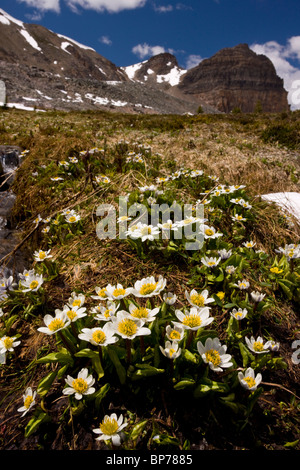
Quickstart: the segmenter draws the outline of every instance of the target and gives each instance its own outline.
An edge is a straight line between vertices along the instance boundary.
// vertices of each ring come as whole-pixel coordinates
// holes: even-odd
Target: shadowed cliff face
[[[232,48],[223,49],[210,58],[204,60],[197,66],[187,72],[183,77],[178,87],[183,94],[191,99],[204,99],[209,104],[226,113],[237,107],[243,112],[253,112],[259,102],[263,112],[280,112],[289,110],[287,98],[287,93],[283,86],[283,80],[277,76],[275,69],[271,61],[265,55],[258,55],[249,49],[245,43]]]

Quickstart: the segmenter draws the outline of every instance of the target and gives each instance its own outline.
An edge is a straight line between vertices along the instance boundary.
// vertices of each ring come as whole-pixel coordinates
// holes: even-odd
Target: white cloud
[[[54,11],[58,13],[60,12],[60,0],[18,0],[21,2],[26,3],[29,7],[33,7],[36,10],[44,12],[47,11]]]
[[[154,5],[154,10],[160,13],[164,13],[169,12],[173,10],[173,6],[169,4],[170,5],[162,6],[157,6],[155,3]]]
[[[148,56],[153,56],[162,53],[166,52],[164,48],[164,47],[158,45],[154,46],[151,46],[145,43],[143,44],[139,44],[135,46],[132,48],[132,52],[136,55],[141,59],[142,59]]]
[[[189,69],[194,67],[198,65],[203,59],[200,55],[192,54],[188,56],[186,60],[186,69]]]
[[[147,0],[65,0],[66,4],[70,7],[73,12],[78,12],[78,6],[84,9],[93,10],[100,12],[108,11],[110,13],[115,13],[127,9],[133,9],[138,8],[144,6]]]
[[[275,68],[277,75],[284,80],[284,86],[288,93],[288,100],[292,110],[300,109],[299,91],[300,85],[300,36],[294,36],[289,38],[286,45],[282,45],[275,41],[269,41],[263,44],[253,44],[249,47],[256,53],[266,55],[272,62]]]
[[[112,43],[112,42],[108,36],[101,36],[103,37],[99,38],[99,41],[104,44],[107,45],[111,45]]]

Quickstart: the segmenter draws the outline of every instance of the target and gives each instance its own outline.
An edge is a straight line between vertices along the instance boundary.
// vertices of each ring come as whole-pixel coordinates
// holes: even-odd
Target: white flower
[[[278,351],[280,347],[280,343],[278,342],[276,342],[272,340],[271,340],[269,341],[268,342],[268,349],[273,352],[277,352]]]
[[[84,395],[89,395],[95,393],[95,388],[91,386],[95,383],[95,380],[91,374],[90,376],[87,368],[82,368],[78,374],[76,380],[69,375],[67,375],[67,379],[65,379],[66,384],[70,386],[63,389],[63,394],[68,395],[75,394],[75,399],[79,400],[83,398]]]
[[[231,360],[231,355],[226,354],[227,346],[221,344],[218,338],[207,338],[204,345],[199,340],[197,343],[197,347],[198,351],[204,362],[208,364],[211,369],[216,372],[222,372],[224,368],[232,367],[233,363],[229,361]]]
[[[52,255],[50,255],[51,250],[50,249],[46,251],[41,250],[37,251],[34,252],[33,257],[34,255],[34,260],[38,262],[44,261],[46,259],[52,258]]]
[[[250,339],[250,341],[248,337],[245,337],[245,340],[249,349],[253,352],[257,354],[265,353],[268,352],[270,342],[269,341],[265,343],[262,337],[258,336],[256,340],[252,335]]]
[[[250,284],[249,283],[246,279],[243,279],[241,282],[240,280],[236,283],[238,284],[233,284],[233,286],[237,287],[241,290],[245,290],[249,288]]]
[[[133,339],[138,336],[151,335],[151,330],[143,326],[145,323],[141,320],[132,318],[128,312],[122,310],[117,312],[116,316],[111,318],[111,323],[113,327],[116,334],[120,336],[124,339]]]
[[[14,289],[13,288],[14,283],[13,276],[10,276],[8,277],[3,277],[0,281],[0,289],[10,290]]]
[[[81,318],[85,317],[87,315],[85,307],[81,307],[75,306],[72,307],[68,305],[66,305],[63,307],[63,311],[66,315],[68,319],[72,322],[74,322]],[[55,310],[55,313],[61,312],[59,310]]]
[[[254,291],[250,293],[252,300],[257,303],[261,302],[264,298],[266,294],[263,294],[257,291]]]
[[[122,284],[118,283],[119,284],[115,285],[108,284],[106,288],[106,295],[108,299],[113,300],[121,299],[127,297],[130,293],[131,295],[132,288],[124,288]]]
[[[7,352],[13,352],[14,348],[18,346],[18,345],[22,342],[18,340],[16,341],[17,338],[15,337],[4,336],[0,338],[0,354],[3,354]]]
[[[95,177],[96,181],[98,184],[103,183],[107,184],[111,182],[110,178],[104,175],[99,175]]]
[[[44,322],[46,326],[38,328],[38,331],[50,335],[54,334],[63,329],[67,327],[71,322],[71,321],[67,316],[65,312],[66,311],[62,311],[56,310],[55,312],[55,316],[52,316],[48,314],[46,314],[44,318]]]
[[[235,272],[237,268],[236,267],[232,265],[228,265],[227,267],[226,265],[225,271],[229,274],[233,274]]]
[[[237,309],[233,309],[231,313],[230,314],[232,317],[239,321],[246,317],[246,316],[248,312],[246,308],[242,309],[243,308],[239,308]]]
[[[173,305],[176,302],[177,298],[176,294],[175,294],[168,292],[169,293],[164,293],[163,298],[164,302],[169,305]]]
[[[34,219],[33,223],[37,226],[42,219],[39,213],[38,216]]]
[[[22,287],[24,287],[23,292],[33,291],[37,291],[41,286],[43,284],[44,280],[42,275],[36,274],[33,272],[31,272],[24,276],[24,277],[20,282]]]
[[[280,247],[277,249],[275,249],[275,252],[284,254],[284,255],[289,259],[287,260],[300,258],[300,245],[290,244],[286,244],[284,248]]]
[[[85,295],[83,294],[76,294],[74,291],[73,293],[72,291],[71,296],[68,301],[68,305],[71,307],[82,307],[85,301]]]
[[[107,302],[106,306],[102,305],[95,307],[91,310],[91,313],[96,313],[95,317],[94,318],[95,320],[104,321],[108,321],[110,320],[112,316],[114,316],[117,310],[117,307],[114,301],[108,301]]]
[[[102,441],[112,440],[112,444],[116,446],[120,446],[123,435],[122,430],[126,427],[128,423],[123,423],[123,415],[121,414],[118,419],[116,413],[112,413],[110,416],[106,415],[101,423],[99,428],[93,429],[93,432],[100,435],[96,440],[104,440]]]
[[[78,336],[81,340],[87,341],[96,346],[106,346],[109,344],[113,344],[119,340],[115,335],[115,332],[111,323],[112,322],[107,322],[103,327],[83,328],[81,332]]]
[[[95,287],[95,291],[97,295],[92,295],[91,298],[99,300],[105,300],[109,297],[107,297],[107,292],[106,288]]]
[[[186,218],[181,221],[178,221],[177,224],[178,227],[183,227],[196,223],[202,223],[203,221],[203,219],[198,217],[191,216],[191,217]]]
[[[163,223],[159,223],[157,224],[158,228],[159,228],[163,231],[163,235],[167,236],[165,232],[170,232],[170,230],[175,231],[176,231],[178,230],[178,226],[176,222],[174,222],[170,219],[167,220],[167,221]]]
[[[241,215],[239,214],[235,214],[231,217],[233,221],[237,221],[242,222],[248,220]]]
[[[221,260],[223,260],[227,259],[232,255],[232,251],[231,249],[227,250],[226,249],[222,249],[218,251],[218,253],[221,258]]]
[[[219,232],[216,232],[216,230],[214,227],[210,227],[206,225],[204,225],[200,227],[201,233],[203,233],[205,239],[214,239],[223,236],[223,234]]]
[[[132,290],[132,294],[137,297],[151,297],[155,295],[157,295],[165,288],[166,284],[166,279],[164,279],[160,274],[157,281],[156,282],[154,276],[150,276],[142,279],[135,282],[134,287]]]
[[[247,241],[249,242],[244,242],[243,245],[248,248],[253,248],[256,244],[256,243],[252,241]]]
[[[154,226],[150,224],[150,225],[146,224],[138,223],[136,229],[131,233],[131,237],[134,238],[141,238],[141,239],[143,243],[146,239],[147,240],[153,241],[158,236],[160,232],[158,227],[154,227]]]
[[[200,293],[196,292],[198,291],[194,289],[193,288],[189,294],[187,290],[185,290],[185,296],[188,301],[191,305],[195,307],[200,308],[204,307],[205,305],[209,303],[214,302],[214,298],[208,297],[209,293],[207,289],[204,290]]]
[[[61,181],[64,179],[61,177],[55,176],[57,177],[51,177],[51,180],[54,181]]]
[[[31,387],[27,387],[23,396],[23,403],[24,403],[22,407],[18,408],[17,412],[22,412],[24,413],[20,416],[23,417],[35,404],[35,400],[36,394],[35,390],[34,393]]]
[[[181,325],[185,329],[187,329],[195,331],[203,327],[208,325],[213,322],[214,318],[209,316],[209,308],[207,307],[200,309],[196,307],[192,307],[189,311],[182,312],[181,310],[175,310],[175,314],[179,321],[179,322],[172,321],[174,325]]]
[[[143,321],[144,323],[148,322],[149,323],[155,320],[156,316],[158,313],[160,309],[159,308],[149,309],[145,307],[137,306],[135,304],[131,303],[129,304],[129,308],[130,316],[134,319],[138,319]]]
[[[262,381],[262,377],[261,373],[258,373],[255,378],[255,373],[253,369],[250,367],[246,369],[245,373],[241,372],[238,372],[238,377],[239,381],[243,388],[244,388],[250,391],[256,390],[256,389],[261,382]]]
[[[65,218],[68,223],[72,224],[77,222],[81,219],[80,215],[73,213],[72,214],[66,215]]]
[[[184,336],[185,330],[181,324],[175,324],[174,326],[168,325],[167,324],[166,331],[166,335],[169,340],[173,342],[176,341],[180,341],[182,340]]]
[[[0,308],[0,317],[4,315],[4,312],[2,308]]]
[[[206,266],[210,268],[215,267],[218,265],[221,259],[221,257],[218,258],[214,257],[202,257],[201,260],[202,263]]]
[[[167,341],[166,340],[165,347],[164,349],[162,346],[159,346],[160,349],[163,355],[173,360],[180,356],[181,352],[181,348],[179,348],[178,342],[174,341],[173,342]]]

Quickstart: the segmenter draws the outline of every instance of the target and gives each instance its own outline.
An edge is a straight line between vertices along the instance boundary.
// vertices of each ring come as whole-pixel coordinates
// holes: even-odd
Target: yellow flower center
[[[135,322],[133,320],[129,319],[124,319],[119,323],[118,327],[118,331],[122,334],[129,337],[134,335],[135,334],[137,330],[137,326]]]
[[[74,216],[70,216],[69,218],[69,222],[75,222],[76,221],[76,217]]]
[[[78,306],[78,308],[81,304],[81,303],[80,299],[76,299],[72,302],[72,306],[74,307]]]
[[[75,311],[74,310],[70,310],[66,312],[67,315],[70,320],[74,320],[72,319],[76,318],[77,315]]]
[[[39,258],[40,259],[45,259],[46,255],[47,254],[43,251],[39,252],[39,256],[38,254]]]
[[[198,306],[199,307],[203,307],[205,303],[205,297],[200,294],[192,294],[190,298],[192,303]]]
[[[169,354],[172,359],[173,354],[176,352],[174,348],[170,348],[169,350]]]
[[[116,297],[125,295],[126,293],[125,289],[121,288],[116,288],[115,290],[114,288],[113,295],[114,296]]]
[[[64,322],[63,320],[59,318],[55,318],[49,323],[48,327],[50,331],[56,331],[64,327]]]
[[[214,233],[215,232],[211,229],[207,229],[206,228],[205,233],[207,236],[212,236]]]
[[[240,312],[235,312],[234,314],[235,318],[239,319],[240,318],[242,317],[242,313]]]
[[[246,283],[241,282],[239,285],[241,286],[239,287],[247,287]]]
[[[131,315],[137,318],[139,318],[143,319],[148,317],[149,313],[148,309],[143,307],[136,307],[131,313]]]
[[[251,388],[256,385],[256,384],[255,380],[251,377],[247,376],[246,378],[245,376],[243,380],[246,382],[249,387],[250,388]]]
[[[221,291],[216,294],[220,299],[221,300],[223,300],[225,296],[225,293]]]
[[[106,417],[101,423],[100,426],[100,430],[101,430],[103,434],[110,436],[115,435],[118,430],[118,426],[119,428],[117,421],[113,418]]]
[[[151,227],[143,227],[141,231],[142,236],[143,235],[147,235],[152,233],[152,231]]]
[[[109,318],[110,316],[111,311],[112,313],[112,309],[106,309],[104,313],[105,318]]]
[[[169,334],[169,337],[173,340],[179,340],[180,338],[180,333],[178,331],[174,330]]]
[[[32,290],[36,288],[37,288],[38,284],[39,284],[37,280],[35,280],[31,282],[29,286],[31,290],[32,288]]]
[[[105,298],[106,296],[106,289],[104,288],[99,290],[97,295],[102,298]]]
[[[24,401],[24,407],[27,409],[29,409],[33,401],[33,397],[29,395],[29,396],[26,397]]]
[[[155,291],[156,287],[157,287],[157,283],[146,283],[141,286],[140,293],[142,295],[148,295]]]
[[[261,351],[265,348],[263,348],[263,343],[258,341],[255,341],[253,344],[253,349],[256,351]]]
[[[82,378],[77,378],[72,381],[72,386],[76,392],[83,394],[88,388],[88,386],[87,381]]]
[[[210,266],[215,266],[215,262],[213,261],[209,261],[207,264]]]
[[[182,322],[185,326],[187,326],[191,328],[200,326],[202,322],[202,321],[199,315],[195,314],[189,314],[191,315],[186,315]]]
[[[92,335],[92,339],[98,344],[103,344],[106,338],[106,337],[105,333],[101,330],[100,329],[95,331],[94,331]]]
[[[207,351],[206,351],[205,355],[208,362],[211,362],[214,366],[218,366],[221,362],[221,358],[219,353],[217,350],[211,349]]]
[[[8,349],[10,349],[12,347],[13,343],[13,339],[9,337],[7,337],[3,339],[3,343],[5,348]]]

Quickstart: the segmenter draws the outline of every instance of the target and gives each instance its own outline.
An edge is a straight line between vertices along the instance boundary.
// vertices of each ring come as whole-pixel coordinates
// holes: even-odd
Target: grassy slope
[[[137,441],[129,440],[127,446],[156,449],[152,437],[159,433],[170,447],[213,448],[257,448],[278,449],[291,442],[298,448],[297,439],[299,432],[297,386],[299,382],[299,367],[291,362],[291,345],[299,333],[299,283],[299,267],[294,270],[292,291],[283,291],[269,277],[269,267],[274,263],[275,249],[286,244],[299,242],[299,225],[288,226],[276,207],[261,203],[258,195],[280,191],[299,191],[299,116],[295,113],[279,116],[246,115],[226,116],[200,115],[196,117],[162,116],[138,116],[103,113],[27,113],[10,110],[0,114],[1,143],[17,145],[30,151],[20,169],[13,188],[17,196],[12,220],[22,231],[21,240],[33,232],[22,246],[28,253],[30,267],[41,268],[31,263],[33,252],[39,249],[50,249],[59,272],[43,285],[44,296],[39,305],[36,300],[19,294],[5,302],[0,334],[20,334],[21,344],[0,369],[0,405],[4,415],[5,435],[0,436],[0,448],[68,448],[85,449],[98,448],[91,430],[110,406],[117,412],[123,412],[130,421],[128,433],[135,431],[134,425],[145,420],[143,431]],[[54,338],[37,332],[45,313],[51,314],[65,304],[73,291],[86,293],[88,310],[96,304],[91,298],[96,287],[119,283],[131,287],[137,279],[162,274],[167,280],[167,291],[175,292],[178,297],[177,309],[187,305],[184,290],[207,288],[215,294],[225,286],[225,300],[213,306],[214,328],[221,340],[235,351],[237,366],[241,366],[242,357],[227,329],[233,289],[229,286],[208,277],[210,273],[200,268],[200,258],[187,256],[181,249],[162,255],[155,251],[142,257],[127,243],[118,240],[104,241],[96,238],[97,206],[104,202],[117,206],[117,197],[133,191],[136,196],[138,187],[154,183],[157,176],[168,176],[181,167],[204,170],[204,175],[216,175],[222,184],[246,184],[246,194],[253,207],[251,220],[242,231],[232,231],[229,211],[225,208],[210,215],[211,223],[227,236],[221,240],[246,258],[239,278],[246,275],[251,283],[251,289],[265,291],[267,301],[259,319],[253,315],[248,324],[247,335],[260,333],[281,343],[279,356],[285,361],[285,368],[261,366],[265,385],[247,425],[242,407],[237,409],[234,404],[220,409],[217,393],[196,398],[186,389],[176,392],[155,377],[146,395],[147,383],[131,383],[121,390],[115,372],[110,379],[111,389],[97,409],[97,422],[94,408],[87,409],[70,419],[67,399],[61,393],[65,379],[56,377],[41,403],[52,418],[24,440],[24,429],[32,415],[31,411],[21,420],[16,410],[16,403],[21,406],[21,396],[27,386],[37,387],[43,376],[59,369],[59,364],[37,364],[35,360],[58,348]],[[207,180],[191,180],[167,184],[167,199],[192,203],[202,197],[199,193],[208,188]],[[65,208],[74,209],[82,218],[79,226],[51,229],[50,235],[41,234],[41,224],[35,231],[33,222],[38,213],[43,217],[57,217]],[[242,242],[252,239],[256,244],[256,249],[264,250],[268,256],[251,256],[241,249]],[[128,151],[142,152],[146,165],[123,165]],[[69,176],[57,163],[75,155],[80,161]],[[95,184],[95,175],[104,174],[112,181],[107,185]],[[234,389],[234,403],[244,402],[240,390]],[[50,181],[53,175],[62,175],[65,180],[60,183]],[[101,150],[88,156],[79,154],[95,147]],[[291,279],[288,265],[282,261],[287,279]],[[215,374],[213,380],[226,380]],[[251,301],[244,303],[251,309]],[[196,352],[195,343],[190,352]],[[99,382],[105,385],[105,376]]]

